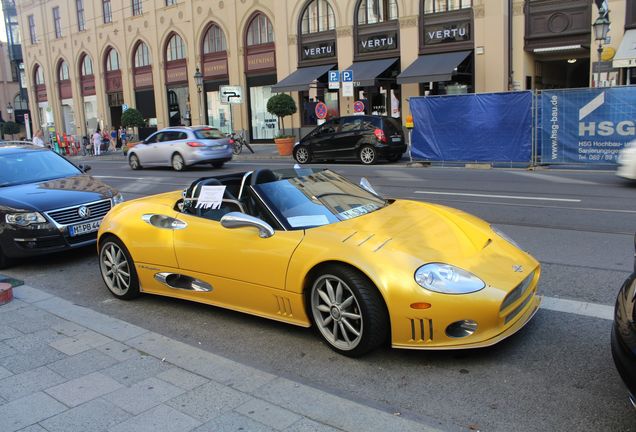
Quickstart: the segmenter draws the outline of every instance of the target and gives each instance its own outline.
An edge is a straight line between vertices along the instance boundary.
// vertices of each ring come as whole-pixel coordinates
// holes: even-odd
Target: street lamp
[[[12,106],[10,102],[7,105],[6,109],[9,116],[9,120],[11,120],[12,115],[14,111],[14,107]]]
[[[600,83],[601,67],[601,57],[603,49],[603,43],[605,40],[609,31],[610,26],[610,22],[608,18],[606,13],[602,10],[598,11],[601,14],[595,21],[592,26],[594,31],[595,39],[598,43],[598,54],[597,75],[597,79],[596,86],[598,87]]]
[[[197,66],[194,76],[195,83],[197,87],[198,98],[199,118],[199,123],[200,125],[204,124],[203,117],[202,99],[203,83],[203,75]]]

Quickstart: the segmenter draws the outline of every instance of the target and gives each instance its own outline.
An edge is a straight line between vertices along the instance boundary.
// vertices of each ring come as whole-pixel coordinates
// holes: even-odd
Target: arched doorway
[[[40,124],[39,127],[48,134],[49,128],[54,128],[54,120],[53,113],[50,107],[49,107],[43,68],[40,65],[36,64],[33,73],[33,79],[35,91],[35,94],[38,106],[38,115]]]
[[[109,47],[106,51],[104,57],[104,62],[106,89],[110,118],[110,124],[103,125],[106,130],[112,128],[117,129],[121,124],[122,106],[124,102],[123,93],[123,86],[120,66],[119,55],[115,48]]]
[[[187,64],[186,56],[187,52],[185,43],[179,34],[174,32],[169,35],[166,43],[164,52],[165,62],[165,72],[169,126],[191,125]]]
[[[220,86],[229,84],[228,75],[227,52],[227,44],[225,35],[223,31],[217,24],[212,22],[208,24],[201,43],[201,49],[203,69],[204,85],[204,122],[209,125],[217,128],[225,133],[232,133],[232,119],[230,105],[221,103],[220,92]]]
[[[147,123],[148,127],[143,128],[139,128],[139,139],[144,139],[157,129],[157,121],[155,99],[152,71],[152,59],[148,45],[142,41],[138,41],[133,50],[133,68],[135,99],[135,108],[140,111]]]
[[[82,107],[84,114],[84,127],[82,131],[84,135],[89,135],[96,130],[98,126],[97,109],[97,101],[95,83],[95,79],[92,58],[87,54],[85,53],[80,56],[79,70],[81,90],[82,100]]]
[[[70,73],[68,63],[64,60],[59,60],[57,71],[58,85],[58,89],[61,106],[62,124],[62,132],[68,135],[76,135],[76,128],[74,116],[74,109],[72,95],[72,89],[70,77]]]

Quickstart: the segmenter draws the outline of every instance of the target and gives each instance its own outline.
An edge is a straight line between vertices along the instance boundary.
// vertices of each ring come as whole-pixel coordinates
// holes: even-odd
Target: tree
[[[12,121],[7,121],[9,122],[5,122],[2,126],[2,130],[3,134],[8,135],[12,135],[12,136],[19,133],[20,131],[20,126],[16,123]]]
[[[133,108],[129,108],[122,113],[121,120],[122,126],[126,128],[131,127],[142,127],[146,126],[146,122],[141,113],[137,109]]]
[[[269,98],[267,105],[267,112],[278,117],[280,124],[282,127],[282,131],[281,135],[284,136],[284,129],[283,117],[291,115],[296,113],[297,109],[295,101],[290,95],[283,93],[279,93]]]

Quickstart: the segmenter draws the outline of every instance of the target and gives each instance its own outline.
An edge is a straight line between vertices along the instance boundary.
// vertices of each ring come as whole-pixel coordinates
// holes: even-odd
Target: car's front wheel
[[[131,154],[129,157],[129,164],[132,170],[138,170],[142,168],[138,156],[135,154]]]
[[[304,145],[299,145],[294,148],[293,153],[294,158],[298,163],[302,164],[306,164],[311,162],[311,154],[308,148]]]
[[[362,164],[369,165],[375,164],[377,160],[377,151],[373,146],[367,145],[360,149],[359,154],[359,158]]]
[[[375,286],[365,277],[355,270],[341,266],[327,266],[313,279],[309,293],[309,304],[313,321],[319,333],[328,345],[335,351],[347,356],[354,357],[360,356],[378,347],[387,341],[389,330],[389,322],[384,301]]]
[[[171,162],[172,168],[176,171],[181,171],[185,169],[185,162],[183,158],[179,153],[175,153],[172,157]]]
[[[139,282],[132,258],[124,244],[118,239],[114,237],[109,237],[101,244],[99,254],[100,272],[105,283],[110,292],[117,298],[127,300],[140,296]]]

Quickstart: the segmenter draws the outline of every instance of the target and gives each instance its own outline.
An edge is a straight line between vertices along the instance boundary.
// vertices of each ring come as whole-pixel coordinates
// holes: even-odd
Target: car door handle
[[[169,216],[158,214],[145,214],[142,216],[142,220],[151,225],[155,227],[165,229],[178,230],[183,229],[187,227],[187,223],[183,221]]]

